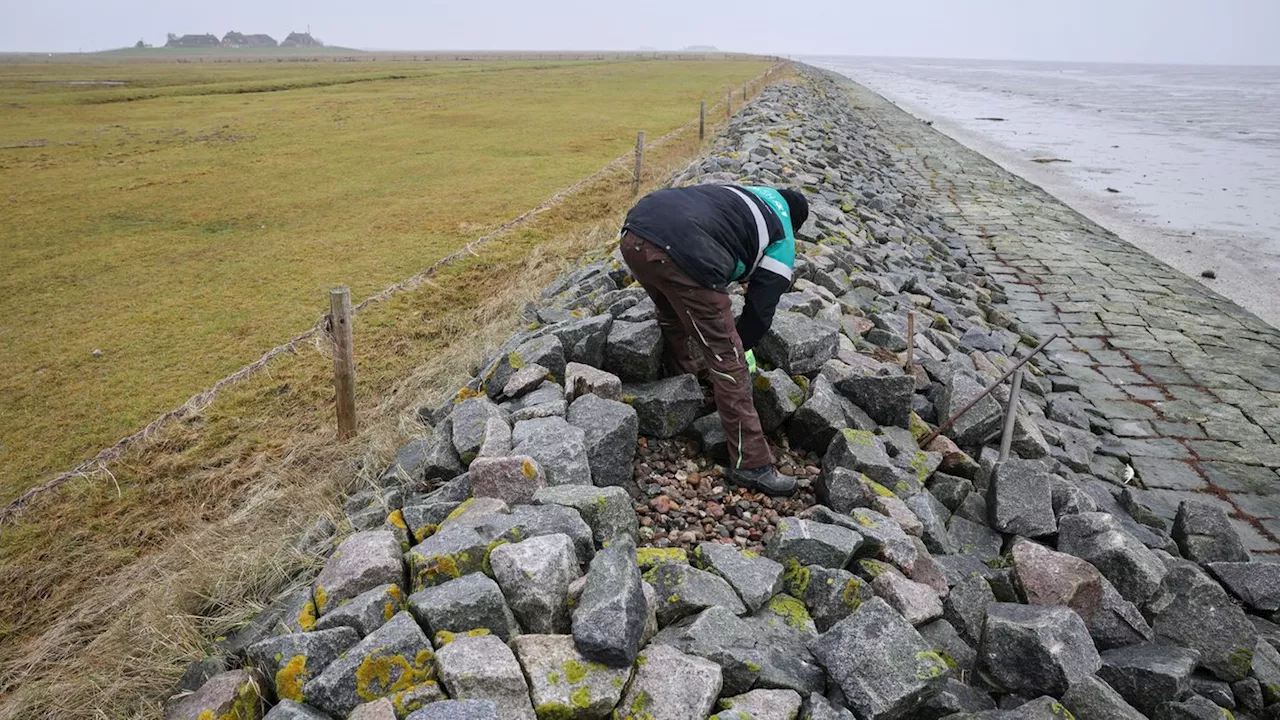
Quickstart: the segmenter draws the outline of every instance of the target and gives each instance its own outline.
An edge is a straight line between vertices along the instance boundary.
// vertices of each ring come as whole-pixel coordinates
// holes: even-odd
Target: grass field
[[[329,287],[348,283],[357,300],[423,267],[627,150],[639,128],[656,137],[696,115],[699,98],[712,100],[764,70],[761,62],[562,62],[449,63],[420,62],[0,64],[0,340],[7,371],[0,379],[0,502],[6,502],[50,472],[66,469],[317,320]]]
[[[5,90],[0,119],[22,108],[44,114],[45,123],[0,124],[2,145],[44,138],[49,145],[0,151],[0,174],[9,197],[43,197],[47,212],[24,211],[24,224],[1,214],[4,263],[22,271],[3,280],[0,344],[7,353],[19,315],[28,352],[45,352],[45,365],[17,364],[31,383],[57,368],[50,358],[67,357],[79,365],[39,384],[49,419],[29,410],[20,421],[7,417],[12,386],[0,385],[0,438],[22,438],[30,459],[20,476],[6,458],[6,493],[29,482],[56,452],[80,457],[54,428],[129,410],[149,419],[148,401],[163,410],[318,317],[330,284],[350,283],[356,299],[410,273],[600,167],[630,147],[638,126],[654,137],[692,117],[703,92],[711,99],[763,71],[766,63],[637,63],[413,67],[421,76],[333,84],[367,74],[367,66],[338,66],[323,74],[285,64],[273,78],[250,66],[139,67],[130,91],[169,94],[169,98],[100,103],[121,85],[43,87],[0,64]],[[579,189],[567,200],[440,271],[429,282],[361,312],[355,319],[360,434],[347,442],[334,441],[331,361],[322,347],[305,346],[222,393],[210,407],[134,446],[104,473],[74,481],[42,497],[0,533],[0,720],[159,719],[162,701],[189,661],[209,652],[212,639],[241,623],[280,589],[306,580],[320,560],[297,549],[296,540],[319,516],[339,517],[341,494],[375,476],[415,428],[414,409],[454,392],[483,351],[521,326],[519,309],[581,254],[606,248],[631,200],[629,168],[620,168]],[[95,145],[66,146],[54,131],[82,113],[138,113],[125,130]],[[654,187],[702,149],[695,129],[646,152],[645,187]],[[226,125],[237,140],[176,142],[144,129],[176,127],[160,106],[186,113],[186,135],[209,135]],[[120,66],[70,69],[40,67],[64,80],[119,77]],[[236,87],[268,88],[283,82],[310,88],[228,95]],[[190,342],[183,353],[155,344],[136,354],[133,343]],[[113,176],[115,156],[148,169]],[[153,175],[167,182],[133,191],[118,188]],[[96,429],[107,441],[134,428],[108,429],[104,418]],[[434,122],[405,121],[401,102]],[[133,192],[155,193],[151,204],[135,202]],[[256,320],[265,315],[281,324],[272,332]],[[98,393],[85,402],[67,384]],[[215,94],[177,97],[199,85]],[[719,114],[709,117],[713,134],[724,126]],[[59,322],[72,336],[52,336]],[[98,442],[78,437],[88,453]],[[29,244],[13,242],[17,226]],[[175,377],[195,386],[175,389]],[[295,296],[277,292],[291,282]]]

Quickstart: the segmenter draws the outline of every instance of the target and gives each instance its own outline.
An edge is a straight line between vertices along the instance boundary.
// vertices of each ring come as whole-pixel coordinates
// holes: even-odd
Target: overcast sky
[[[0,0],[0,51],[83,51],[128,45],[140,39],[163,45],[166,33],[266,32],[281,40],[289,31],[307,29],[330,44],[376,49],[676,49],[689,45],[714,45],[722,49],[782,54],[845,54],[1010,59],[1251,64],[1280,64],[1280,0],[816,0],[784,2],[757,0],[650,0],[628,4],[611,0],[447,0],[220,0],[209,2],[173,0]]]

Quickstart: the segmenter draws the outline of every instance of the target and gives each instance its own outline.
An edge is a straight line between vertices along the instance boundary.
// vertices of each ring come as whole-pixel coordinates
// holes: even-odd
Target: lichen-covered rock
[[[1224,510],[1216,505],[1185,500],[1180,503],[1174,522],[1172,534],[1184,556],[1203,565],[1215,562],[1249,562],[1250,555]]]
[[[1008,692],[1026,694],[1046,693],[1059,698],[1075,681],[1091,676],[1099,669],[1101,662],[1082,620],[1068,608],[1021,605],[1009,603],[994,603],[988,607],[986,623],[979,648],[981,663],[994,682]]]
[[[490,549],[503,542],[514,543],[530,538],[554,534],[564,534],[572,540],[580,565],[590,562],[595,553],[591,529],[576,510],[562,505],[517,505],[509,515],[493,514],[476,526],[477,533],[487,542]]]
[[[535,711],[539,718],[563,718],[567,720],[594,720],[608,717],[621,698],[623,690],[632,673],[631,666],[615,669],[587,659],[577,652],[572,635],[523,635],[513,641],[512,647],[530,685],[530,692]]]
[[[905,375],[854,375],[840,379],[835,384],[837,390],[846,397],[878,424],[907,428],[912,410],[912,399],[915,389],[915,379]]]
[[[263,701],[258,682],[251,672],[244,670],[231,670],[214,675],[195,692],[179,700],[167,709],[164,720],[207,720],[211,718],[229,718],[237,720],[257,720],[263,716]]]
[[[508,384],[525,369],[536,365],[543,368],[558,382],[564,379],[566,361],[564,347],[558,338],[549,335],[528,340],[520,344],[513,350],[501,356],[489,375],[485,379],[485,388],[489,397],[496,399],[502,396]]]
[[[1012,458],[996,464],[993,470],[987,497],[990,503],[992,528],[1004,533],[1035,538],[1054,534],[1057,530],[1057,521],[1053,507],[1051,487],[1048,480],[1050,473],[1041,462]]]
[[[705,400],[700,386],[694,375],[682,375],[653,382],[624,385],[622,400],[633,407],[637,412],[639,432],[649,437],[668,438],[681,434],[690,427],[701,411]]]
[[[636,539],[638,532],[638,519],[628,493],[621,486],[597,487],[574,485],[566,485],[541,489],[534,495],[533,502],[538,505],[555,504],[575,509],[591,529],[593,539],[597,545],[602,547],[618,537],[625,535]]]
[[[1059,524],[1058,549],[1087,561],[1099,570],[1115,587],[1124,598],[1138,606],[1144,605],[1158,587],[1167,570],[1163,562],[1149,549],[1122,528],[1110,513],[1098,512],[1064,516]]]
[[[587,570],[585,587],[572,616],[572,632],[578,650],[587,658],[614,667],[626,667],[635,662],[648,613],[634,543],[629,536],[622,536],[597,554]]]
[[[807,375],[818,372],[826,361],[836,357],[838,332],[832,327],[797,313],[782,311],[775,313],[769,329],[761,339],[756,352],[763,361],[783,370],[789,375]]]
[[[790,563],[784,576],[784,583],[786,592],[802,601],[818,631],[824,632],[858,608],[864,600],[874,595],[868,583],[846,570],[821,567],[816,565],[806,566]]]
[[[501,545],[493,549],[490,558],[492,572],[518,621],[527,632],[550,634],[569,632],[570,617],[567,599],[568,586],[581,575],[573,542],[568,536],[560,533],[531,538],[518,543]]]
[[[766,547],[765,556],[784,565],[795,563],[801,566],[816,565],[833,568],[842,568],[847,565],[863,542],[862,536],[847,528],[795,518],[779,519],[776,532]]]
[[[435,659],[439,678],[451,698],[487,700],[493,703],[501,720],[536,720],[531,702],[528,683],[511,649],[499,638],[489,635],[468,635],[455,638],[437,652]]]
[[[521,421],[516,423],[513,433],[514,453],[533,457],[545,473],[547,485],[564,485],[569,484],[590,485],[592,481],[584,431],[570,424],[562,417],[552,416]]]
[[[749,612],[755,612],[783,589],[783,565],[769,559],[722,543],[703,542],[695,549],[693,560],[696,566],[720,576],[732,586]]]
[[[800,694],[793,690],[777,690],[757,689],[743,694],[721,699],[719,703],[721,710],[711,718],[717,720],[796,720],[802,703]]]
[[[649,382],[657,379],[661,365],[663,350],[665,346],[662,333],[656,319],[640,322],[614,321],[609,331],[606,343],[603,369],[618,376],[623,382]]]
[[[829,676],[839,686],[849,705],[859,717],[873,719],[910,717],[912,712],[949,671],[941,656],[930,648],[916,630],[882,600],[871,597],[852,614],[823,634],[812,646],[813,655],[827,670]]]
[[[367,591],[325,613],[316,623],[317,630],[345,627],[353,629],[362,637],[374,631],[397,613],[404,609],[405,597],[399,585],[387,584]]]
[[[883,485],[892,488],[904,477],[902,471],[895,466],[889,456],[882,438],[868,431],[845,428],[833,437],[823,458],[823,475],[830,475],[838,468],[844,468],[858,472]]]
[[[453,501],[443,502],[425,502],[420,504],[406,505],[401,511],[401,517],[404,521],[409,532],[412,544],[420,543],[436,531],[440,524],[462,503]]]
[[[469,470],[470,479],[476,497],[491,497],[500,499],[511,505],[529,503],[535,492],[547,484],[547,477],[539,463],[532,457],[525,455],[504,457],[480,456],[473,461]]]
[[[633,472],[632,461],[635,454],[639,428],[638,416],[634,408],[622,402],[606,399],[594,394],[587,394],[573,402],[568,411],[568,422],[583,431],[592,482],[598,486],[621,486],[631,481]]]
[[[736,616],[748,612],[731,586],[720,576],[694,568],[684,563],[662,563],[644,575],[645,580],[654,587],[658,600],[657,617],[660,626],[665,626],[675,621],[714,606],[724,607]]]
[[[1165,575],[1158,590],[1152,595],[1145,609],[1157,638],[1199,651],[1201,666],[1223,680],[1230,682],[1241,680],[1249,675],[1257,632],[1240,608],[1234,604],[1222,588],[1195,566],[1181,563]]]
[[[1189,691],[1189,679],[1198,662],[1198,653],[1191,649],[1164,644],[1146,643],[1107,651],[1101,655],[1102,665],[1097,675],[1114,689],[1130,704],[1144,714],[1152,715],[1161,702],[1185,697]]]
[[[320,615],[348,600],[352,599],[366,591],[385,584],[403,585],[405,571],[400,542],[391,531],[363,531],[349,536],[337,547],[316,579],[313,588],[316,610]]]
[[[467,574],[482,570],[490,549],[488,543],[470,526],[459,524],[444,524],[437,532],[409,550],[404,557],[409,562],[412,587],[415,592],[427,587],[440,584]]]
[[[754,405],[761,422],[762,430],[767,434],[771,434],[791,417],[805,400],[804,392],[784,370],[777,369],[761,372],[754,376],[752,382]]]
[[[519,628],[498,584],[482,573],[472,573],[414,593],[408,598],[409,609],[418,621],[433,637],[442,632],[463,633],[477,629],[484,629],[504,640],[509,640],[519,633]]]
[[[683,653],[667,645],[655,644],[649,646],[636,660],[635,674],[613,716],[618,720],[702,720],[712,712],[722,687],[721,671],[719,666],[710,661]]]
[[[938,619],[916,627],[918,631],[928,644],[943,657],[944,661],[955,670],[972,672],[976,666],[977,656],[976,651],[963,640],[953,626],[944,619]]]
[[[359,704],[395,695],[417,685],[434,680],[434,654],[427,638],[409,613],[401,612],[349,650],[303,686],[303,696],[308,703],[332,715],[345,716]]]

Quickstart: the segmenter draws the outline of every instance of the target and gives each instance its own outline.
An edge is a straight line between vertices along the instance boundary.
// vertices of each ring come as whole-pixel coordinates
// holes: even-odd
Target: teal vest
[[[774,212],[780,221],[785,233],[784,237],[771,243],[766,247],[761,259],[760,266],[789,278],[795,261],[795,240],[792,228],[789,207],[786,201],[777,190],[769,187],[748,186],[744,188],[764,201]],[[749,273],[746,266],[739,262],[731,281],[737,281]],[[757,268],[751,268],[752,273]]]

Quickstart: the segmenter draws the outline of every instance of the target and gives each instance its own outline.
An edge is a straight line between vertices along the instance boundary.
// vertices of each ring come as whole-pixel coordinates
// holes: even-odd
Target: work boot
[[[794,478],[777,472],[771,464],[759,468],[749,469],[741,469],[729,468],[728,473],[728,480],[744,489],[748,489],[776,496],[789,496],[795,493],[797,483]]]

